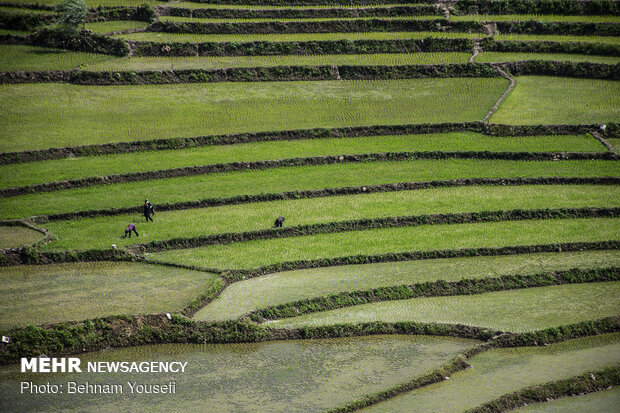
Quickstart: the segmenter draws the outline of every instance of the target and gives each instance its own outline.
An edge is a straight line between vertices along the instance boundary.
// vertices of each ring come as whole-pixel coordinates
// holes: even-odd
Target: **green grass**
[[[5,248],[13,248],[32,244],[43,238],[43,234],[37,231],[19,226],[0,226],[0,249]]]
[[[63,84],[36,84],[4,85],[0,86],[0,101],[8,103],[0,114],[0,151],[13,151],[74,145],[214,134],[325,127],[418,123],[459,122],[481,119],[506,87],[507,80],[498,78],[453,78],[365,81],[265,82],[126,86],[83,86]],[[434,109],[437,103],[443,104],[441,112]]]
[[[599,268],[620,265],[620,252],[614,251],[598,251],[536,254],[489,257],[476,257],[411,261],[322,268],[283,272],[243,281],[228,286],[217,299],[202,309],[193,317],[198,320],[215,321],[235,319],[251,311],[267,307],[305,299],[347,291],[366,290],[389,286],[429,282],[440,280],[453,281],[464,279],[496,277],[515,274],[535,274],[543,272],[566,270],[572,268]]]
[[[0,71],[8,71],[31,70],[35,71],[44,70],[71,70],[86,64],[93,63],[97,63],[112,59],[112,57],[108,55],[68,51],[31,46],[13,45],[0,45]],[[7,102],[8,98],[2,101]]]
[[[475,61],[480,63],[491,62],[507,62],[525,60],[536,60],[559,61],[586,62],[612,64],[616,64],[620,62],[620,58],[612,56],[581,55],[575,54],[558,54],[536,53],[514,53],[492,52],[481,52],[475,59]],[[106,63],[102,63],[101,65],[105,65]],[[112,62],[107,63],[112,64]]]
[[[601,413],[616,413],[620,402],[620,386],[615,386],[614,388],[579,396],[564,397],[543,403],[536,403],[514,410],[515,413],[581,413],[587,411]]]
[[[609,122],[618,122],[620,118],[620,86],[618,82],[603,80],[534,76],[522,76],[516,78],[516,86],[489,121],[494,123],[517,124],[554,124],[567,123],[571,124]]]
[[[286,9],[319,9],[342,8],[350,9],[353,8],[366,8],[370,7],[374,8],[387,7],[415,6],[420,4],[416,3],[406,4],[374,4],[370,5],[366,4],[329,5],[293,6],[252,5],[248,4],[237,5],[225,4],[215,4],[191,2],[180,2],[171,5],[176,8],[201,9],[205,8],[214,9],[279,9],[277,10]]]
[[[91,30],[96,33],[106,33],[126,30],[133,29],[138,29],[147,27],[150,23],[139,21],[109,21],[107,22],[95,22],[86,24],[86,29]]]
[[[605,138],[606,141],[614,148],[616,152],[620,152],[620,138]]]
[[[154,0],[85,0],[86,4],[89,8],[95,8],[99,6],[107,7],[130,6],[139,6],[144,4],[148,4],[152,6],[161,5],[165,5],[168,3]],[[32,4],[51,5],[53,6],[63,2],[60,0],[8,0],[7,3],[22,4]]]
[[[190,69],[218,69],[234,67],[304,66],[335,65],[403,65],[458,63],[467,63],[470,53],[451,53],[414,53],[408,54],[398,53],[352,55],[308,55],[262,56],[214,57],[139,57],[115,59],[104,63],[89,65],[84,69],[94,71],[106,71],[110,70],[121,71]]]
[[[146,197],[156,204],[251,194],[270,193],[286,191],[320,189],[344,186],[356,186],[413,181],[423,181],[462,178],[495,177],[584,176],[618,176],[619,166],[616,161],[508,161],[486,160],[420,160],[404,162],[386,162],[278,168],[255,171],[234,172],[192,176],[108,185],[26,195],[0,199],[0,219],[15,218],[46,214],[95,209],[140,206]]]
[[[403,300],[379,302],[317,313],[312,313],[292,318],[268,322],[268,326],[286,328],[381,321],[386,322],[398,322],[407,321],[461,324],[514,332],[526,332],[620,314],[620,282],[574,284],[495,292],[474,295],[445,297],[428,297]]]
[[[534,385],[570,378],[587,372],[615,366],[620,360],[620,346],[618,333],[600,336],[583,338],[543,347],[496,349],[482,353],[469,361],[474,368],[455,373],[448,380],[422,388],[368,408],[365,412],[426,412],[431,411],[439,413],[458,412],[473,408],[509,393]]]
[[[441,188],[415,191],[281,201],[157,213],[154,223],[140,224],[143,220],[138,214],[52,222],[45,225],[59,240],[47,244],[45,248],[60,249],[76,249],[107,248],[114,243],[120,246],[157,240],[198,236],[220,233],[267,229],[278,215],[286,216],[286,226],[292,226],[368,218],[441,213],[475,212],[489,210],[528,209],[572,207],[620,207],[620,188],[605,186],[562,186]],[[137,222],[140,238],[120,239],[128,222]]]
[[[0,329],[5,329],[15,326],[77,320],[117,314],[128,314],[162,312],[172,312],[178,310],[220,280],[212,274],[160,266],[131,263],[100,262],[95,263],[60,264],[54,265],[0,267],[0,309],[4,314],[0,321]]]
[[[179,16],[164,16],[160,17],[160,21],[179,22],[213,23],[235,23],[258,22],[321,22],[334,21],[369,20],[377,19],[384,20],[442,20],[444,19],[443,15],[422,15],[412,16],[382,17],[352,17],[348,18],[344,17],[334,17],[304,18],[194,18]]]
[[[7,35],[24,36],[29,34],[33,32],[29,31],[13,30],[4,29],[0,29],[0,35]]]
[[[384,136],[261,142],[243,144],[199,147],[186,149],[139,152],[103,156],[71,158],[0,166],[0,188],[21,186],[93,176],[98,176],[219,163],[331,155],[415,151],[550,151],[602,152],[606,150],[600,142],[589,136],[569,136],[494,137],[470,132],[454,132],[456,133]]]
[[[620,37],[606,36],[587,36],[565,35],[543,35],[521,34],[499,34],[494,36],[494,40],[526,41],[542,41],[565,42],[601,43],[617,45],[620,44]]]
[[[604,23],[620,23],[620,17],[616,16],[593,16],[589,15],[585,16],[581,15],[523,15],[519,14],[505,15],[484,15],[475,14],[471,15],[451,16],[449,20],[458,21],[528,21],[551,22],[581,22]]]
[[[254,241],[224,245],[217,245],[192,249],[172,250],[148,255],[152,258],[165,261],[223,269],[249,269],[282,262],[346,256],[361,254],[368,255],[396,252],[509,246],[516,245],[615,240],[620,229],[620,219],[572,219],[482,223],[390,228],[371,230]]]
[[[19,405],[22,410],[37,411],[43,402],[48,410],[89,412],[114,411],[144,411],[146,407],[152,412],[304,412],[325,411],[364,396],[368,392],[376,392],[423,374],[442,365],[464,350],[475,345],[476,341],[440,337],[418,336],[374,336],[350,338],[276,341],[258,343],[202,344],[169,344],[116,349],[79,355],[83,367],[89,362],[120,361],[187,362],[185,373],[130,373],[124,374],[90,373],[85,370],[79,374],[25,374],[19,372],[19,366],[3,367],[0,371],[0,405]],[[20,383],[25,380],[39,384],[65,384],[69,381],[99,383],[123,383],[125,394],[108,395],[96,394],[51,395],[40,394],[35,397],[25,397],[19,393]],[[172,380],[176,382],[177,395],[143,394],[138,398],[130,393],[126,381],[148,384],[164,384]]]
[[[4,6],[0,6],[0,11],[10,13],[31,14],[53,14],[54,12],[50,10],[37,9],[21,8]]]
[[[186,34],[146,32],[121,35],[117,37],[131,40],[142,41],[165,42],[246,42],[269,41],[277,42],[351,40],[382,40],[405,39],[423,39],[428,37],[439,38],[470,38],[472,39],[484,37],[482,33],[433,32],[369,32],[347,33],[304,33],[282,34]]]

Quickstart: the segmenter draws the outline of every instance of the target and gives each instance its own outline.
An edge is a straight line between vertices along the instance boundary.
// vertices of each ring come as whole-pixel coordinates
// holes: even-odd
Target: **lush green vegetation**
[[[516,409],[514,413],[579,413],[587,411],[602,413],[613,413],[617,411],[617,408],[620,404],[620,387],[617,386],[609,390],[606,390],[579,396],[565,397],[544,403],[535,403],[522,408]]]
[[[497,398],[504,394],[533,385],[567,378],[587,372],[618,365],[620,350],[618,333],[601,336],[578,339],[543,347],[496,349],[482,353],[470,360],[473,369],[457,372],[450,379],[406,394],[368,408],[368,412],[402,412],[406,411],[423,412],[430,411],[443,413],[452,412],[461,412]]]
[[[561,220],[526,221],[424,226],[380,229],[267,240],[255,241],[225,245],[217,245],[193,249],[173,250],[148,255],[154,258],[161,260],[221,269],[252,268],[289,261],[345,256],[361,254],[379,254],[394,252],[505,246],[532,244],[547,244],[565,242],[597,241],[617,239],[620,223],[620,219],[565,219]]]
[[[504,151],[601,152],[607,149],[591,136],[570,136],[495,137],[469,132],[455,132],[457,133],[382,136],[261,142],[243,144],[210,146],[176,150],[168,150],[130,153],[91,157],[69,158],[21,164],[12,164],[0,166],[0,188],[21,186],[93,176],[98,176],[221,163],[258,161],[263,160],[332,155],[395,152],[436,151]]]
[[[146,32],[142,33],[135,33],[117,36],[126,39],[140,41],[169,42],[246,42],[269,41],[279,42],[294,41],[350,40],[381,40],[404,39],[422,39],[430,37],[435,38],[470,38],[472,39],[484,37],[482,33],[436,32],[368,32],[348,33],[344,32],[340,33],[305,33],[283,34],[186,34]]]
[[[452,52],[450,53],[418,53],[404,54],[400,53],[355,55],[316,55],[254,56],[224,57],[138,57],[117,59],[102,63],[88,65],[85,70],[96,71],[115,70],[113,71],[144,70],[211,69],[217,69],[233,67],[301,66],[338,65],[404,65],[427,64],[466,63],[471,54]]]
[[[566,42],[574,42],[597,43],[613,44],[615,45],[620,44],[620,37],[604,36],[587,36],[565,35],[543,35],[521,34],[498,34],[494,36],[494,40],[526,41],[543,41]]]
[[[466,296],[438,297],[428,297],[403,300],[379,302],[317,313],[308,314],[293,318],[267,322],[271,327],[296,327],[379,321],[392,322],[408,321],[462,324],[514,332],[531,331],[598,318],[617,315],[620,307],[617,297],[620,292],[620,282],[609,282],[605,283],[575,284],[495,292]]]
[[[562,61],[583,62],[587,62],[611,64],[616,64],[620,62],[620,58],[611,56],[584,55],[572,54],[558,54],[536,53],[514,53],[492,52],[481,52],[475,59],[476,62],[484,63],[487,62],[505,62],[525,60],[539,60]],[[113,62],[104,62],[95,66],[99,66],[109,64],[113,64]]]
[[[83,319],[118,314],[129,314],[178,311],[198,295],[218,284],[222,286],[222,281],[212,274],[147,264],[102,262],[32,266],[0,267],[0,277],[3,292],[0,296],[0,309],[4,315],[0,321],[0,329],[29,324],[39,324]]]
[[[561,253],[529,254],[525,255],[456,258],[397,262],[322,268],[284,272],[238,282],[227,287],[217,299],[195,314],[194,319],[212,321],[235,319],[251,311],[267,307],[305,299],[347,291],[366,290],[389,286],[429,282],[440,280],[455,281],[462,279],[485,278],[516,274],[536,274],[541,272],[566,270],[572,268],[599,268],[620,265],[620,257],[616,250]]]
[[[617,151],[615,152],[620,152],[620,138],[607,138],[605,140]]]
[[[109,55],[86,53],[44,48],[31,46],[13,45],[0,45],[0,71],[37,70],[67,70],[74,69],[86,64],[103,62],[112,58]]]
[[[219,411],[304,412],[329,409],[354,400],[369,392],[375,392],[423,374],[427,371],[438,367],[464,350],[475,345],[477,341],[425,336],[375,336],[349,338],[283,341],[218,345],[183,344],[136,347],[81,355],[82,363],[102,361],[128,361],[141,360],[187,362],[187,368],[184,374],[156,373],[127,373],[121,380],[149,384],[164,383],[175,379],[177,395],[172,397],[160,396],[160,404],[148,408],[154,411]],[[11,405],[19,401],[21,405],[36,410],[41,403],[58,410],[101,411],[102,406],[114,406],[113,410],[132,411],[158,395],[143,395],[139,399],[129,393],[121,395],[92,394],[25,397],[19,393],[19,384],[23,378],[41,385],[49,381],[57,385],[71,380],[100,383],[104,380],[119,380],[119,374],[93,373],[84,372],[74,376],[67,374],[25,375],[16,368],[3,368],[0,372],[0,404]]]
[[[231,4],[216,4],[192,2],[183,2],[174,3],[173,7],[180,8],[187,8],[191,9],[198,8],[239,9],[314,9],[345,8],[349,9],[352,8],[378,7],[411,6],[421,5],[419,3],[401,4],[374,4],[370,5],[366,4],[347,4],[346,6],[338,5],[326,5],[298,6],[291,5],[281,6],[263,5],[243,4],[239,5]]]
[[[11,13],[18,13],[39,14],[53,14],[54,12],[50,10],[36,9],[32,9],[28,8],[18,7],[0,6],[0,11]]]
[[[286,216],[286,226],[293,226],[367,218],[444,213],[473,212],[493,210],[560,208],[565,207],[620,207],[620,188],[605,186],[562,186],[443,188],[401,192],[268,202],[158,213],[153,223],[138,225],[141,238],[120,238],[127,223],[142,220],[137,214],[51,222],[45,225],[59,240],[47,244],[45,248],[60,249],[77,249],[106,248],[113,244],[121,246],[156,240],[190,237],[220,233],[267,229],[278,215]]]
[[[613,161],[519,161],[454,159],[450,160],[422,160],[414,161],[336,164],[316,166],[292,167],[202,175],[124,183],[18,196],[0,199],[0,219],[17,218],[38,215],[95,209],[140,206],[147,197],[156,204],[235,196],[248,194],[277,193],[286,191],[320,189],[344,186],[356,186],[413,181],[422,181],[464,178],[498,177],[595,176],[618,176],[618,163]]]
[[[507,80],[498,78],[451,78],[447,79],[411,79],[407,80],[225,83],[132,86],[82,86],[62,84],[36,84],[4,85],[0,86],[0,100],[10,99],[11,103],[0,115],[0,151],[12,151],[83,144],[172,137],[184,137],[211,134],[324,127],[441,122],[457,122],[481,119],[506,87]],[[444,108],[438,112],[433,105],[440,102]]]
[[[577,15],[521,15],[517,14],[503,15],[489,15],[469,14],[471,15],[451,16],[449,20],[460,21],[528,21],[551,22],[581,22],[604,23],[620,23],[620,17],[611,15],[607,16]]]
[[[85,0],[88,7],[93,8],[100,6],[107,7],[130,6],[139,6],[143,4],[148,4],[152,6],[165,4],[167,3],[155,0]],[[54,6],[62,2],[61,0],[10,0],[6,3],[25,4],[33,4],[50,5]]]
[[[522,76],[516,78],[517,85],[491,118],[491,122],[513,124],[549,124],[568,123],[572,124],[604,122],[614,121],[620,118],[620,89],[617,82],[603,80],[532,76]],[[561,106],[556,104],[562,102]]]
[[[101,22],[87,23],[86,28],[96,33],[107,33],[127,30],[145,28],[150,24],[146,22],[136,21],[109,21],[107,22]]]
[[[11,248],[30,245],[43,238],[43,234],[37,231],[19,226],[0,226],[0,249],[5,248]]]
[[[415,16],[386,17],[365,17],[361,18],[357,17],[345,18],[340,17],[332,18],[255,18],[251,19],[247,18],[193,18],[177,16],[162,16],[159,20],[174,22],[198,22],[221,23],[234,23],[257,22],[310,22],[352,20],[369,20],[378,18],[384,20],[436,20],[443,19],[443,16],[433,15],[421,15]]]

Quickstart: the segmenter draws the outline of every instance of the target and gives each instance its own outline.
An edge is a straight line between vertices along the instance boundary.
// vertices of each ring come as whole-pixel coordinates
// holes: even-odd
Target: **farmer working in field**
[[[127,237],[131,238],[132,232],[133,231],[137,237],[139,235],[134,224],[129,224],[125,231],[123,238],[127,238]]]
[[[275,220],[274,226],[275,228],[282,227],[283,223],[285,219],[284,217],[280,216]]]
[[[145,199],[143,213],[147,223],[149,220],[153,223],[153,218],[152,220],[151,215],[154,215],[154,206],[147,200],[149,199]]]

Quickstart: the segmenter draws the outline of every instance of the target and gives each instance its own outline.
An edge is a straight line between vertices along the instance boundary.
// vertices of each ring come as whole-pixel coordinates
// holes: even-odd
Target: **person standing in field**
[[[154,215],[154,206],[147,200],[149,199],[145,199],[143,210],[143,213],[147,223],[149,220],[153,223],[153,220],[150,215]]]
[[[281,228],[285,219],[284,217],[280,216],[275,220],[274,227],[277,228]]]
[[[138,236],[139,236],[135,225],[130,223],[126,229],[125,232],[125,236],[124,234],[123,238],[127,238],[127,237],[131,238],[132,232],[133,231],[137,237]]]

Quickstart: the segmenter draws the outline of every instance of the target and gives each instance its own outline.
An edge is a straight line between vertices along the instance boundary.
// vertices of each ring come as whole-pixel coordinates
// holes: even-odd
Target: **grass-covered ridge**
[[[440,281],[457,281],[461,279],[487,278],[513,274],[533,274],[546,271],[556,271],[569,269],[574,267],[595,268],[620,265],[620,257],[617,250],[534,254],[488,257],[473,257],[396,262],[310,269],[277,273],[258,278],[241,281],[228,286],[219,297],[194,315],[196,320],[213,321],[236,319],[251,311],[299,300],[346,291],[364,290],[406,284]]]
[[[219,269],[250,269],[289,261],[348,256],[360,254],[368,255],[392,252],[419,251],[538,244],[615,240],[620,229],[620,219],[577,219],[482,223],[394,228],[305,236],[290,238],[255,241],[226,245],[217,245],[192,249],[167,251],[148,255],[159,260]]]
[[[525,407],[515,409],[515,413],[578,413],[586,411],[590,411],[604,413],[613,413],[616,406],[620,405],[620,386],[615,386],[610,389],[578,396],[564,397],[546,402],[530,404]]]
[[[462,178],[566,176],[589,177],[617,176],[619,171],[616,161],[532,161],[468,160],[418,160],[420,161],[340,164],[305,167],[291,167],[242,172],[234,172],[124,183],[18,196],[0,199],[0,218],[19,218],[28,216],[110,208],[131,207],[141,206],[147,198],[156,204],[169,203],[208,198],[216,198],[298,190],[333,188],[339,186],[357,186],[399,182],[441,180]]]
[[[620,62],[620,57],[612,56],[583,55],[577,54],[562,54],[540,53],[519,53],[497,52],[483,52],[475,57],[475,62],[482,63],[487,63],[504,62],[526,60],[542,60],[561,61],[584,62],[602,63],[609,64],[616,64]],[[97,66],[110,64],[112,63],[106,62],[95,65]]]
[[[379,81],[266,82],[132,86],[81,86],[61,84],[44,84],[2,85],[0,89],[0,100],[10,99],[13,104],[0,114],[0,151],[13,151],[85,144],[172,137],[184,137],[213,134],[345,126],[472,121],[481,119],[506,87],[508,80],[496,78],[479,79],[467,78],[431,79]],[[437,112],[432,105],[440,101],[445,109]],[[303,118],[297,115],[301,112],[307,113]],[[54,123],[54,128],[45,127]]]
[[[108,55],[87,53],[43,48],[39,47],[18,45],[0,45],[0,71],[6,71],[29,70],[33,71],[46,70],[69,70],[78,68],[83,65],[110,60],[112,57]]]
[[[146,264],[101,262],[34,266],[0,267],[0,279],[3,285],[0,297],[0,310],[5,314],[0,321],[0,329],[5,330],[11,327],[35,324],[53,323],[122,314],[128,314],[178,311],[196,297],[206,291],[222,287],[222,281],[212,274],[201,272]]]
[[[428,297],[405,300],[381,302],[304,315],[292,318],[267,322],[271,327],[299,327],[375,321],[392,322],[410,321],[461,324],[514,332],[526,332],[561,325],[616,315],[620,309],[617,297],[620,292],[620,282],[607,282],[603,283],[577,284],[543,287],[486,293],[467,296],[437,297]]]
[[[603,152],[607,150],[599,141],[588,135],[535,136],[513,137],[496,137],[470,132],[453,132],[442,134],[431,134],[312,139],[256,142],[232,145],[217,145],[175,150],[153,151],[62,159],[20,164],[12,164],[0,166],[0,188],[16,187],[95,176],[100,176],[223,163],[242,162],[332,155],[396,152],[434,151],[475,151],[592,152]]]
[[[439,188],[391,193],[381,193],[258,203],[165,212],[157,213],[154,223],[144,224],[139,214],[131,214],[75,220],[57,221],[44,224],[57,239],[43,247],[54,249],[91,249],[107,248],[114,243],[120,246],[177,238],[187,238],[222,233],[251,231],[269,228],[277,215],[286,216],[286,226],[297,226],[369,218],[390,217],[410,215],[437,214],[496,210],[597,207],[620,207],[620,187],[579,185],[571,186],[552,186]],[[122,231],[128,222],[138,223],[141,238],[121,239]],[[187,222],[193,223],[188,228]]]

